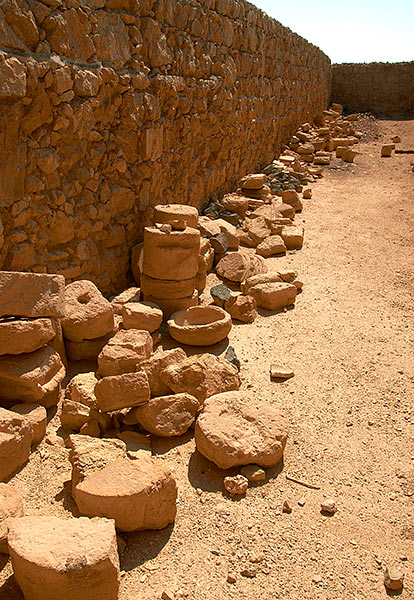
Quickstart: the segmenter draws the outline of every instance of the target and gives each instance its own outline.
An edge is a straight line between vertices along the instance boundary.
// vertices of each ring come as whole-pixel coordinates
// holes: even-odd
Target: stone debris
[[[270,377],[273,378],[286,380],[294,376],[294,371],[281,365],[277,364],[272,364],[270,368]]]
[[[0,483],[0,553],[9,554],[8,545],[9,519],[16,517],[21,517],[24,515],[25,507],[24,502],[18,489],[9,485],[11,484]]]
[[[109,340],[100,353],[98,357],[98,371],[100,376],[104,377],[108,376],[134,372],[139,364],[150,357],[153,349],[153,342],[151,336],[148,331],[132,329],[128,330],[122,330]]]
[[[390,157],[392,156],[392,152],[395,148],[395,144],[386,144],[381,147],[381,157]]]
[[[34,352],[49,342],[55,337],[56,332],[52,318],[36,318],[30,319],[28,318],[4,317],[0,319],[0,355],[11,354],[15,355]]]
[[[225,302],[225,310],[230,314],[233,319],[246,323],[253,323],[257,316],[257,307],[256,300],[252,296],[248,295],[239,294],[231,297]]]
[[[132,302],[130,303],[125,303],[122,308],[122,324],[124,329],[134,329],[145,330],[151,333],[155,332],[161,325],[163,318],[163,314],[161,310],[157,305],[147,302]]]
[[[102,469],[90,475],[77,485],[74,492],[74,497],[81,514],[88,516],[103,516],[114,520],[117,528],[122,531],[131,531],[147,529],[162,529],[175,520],[176,512],[177,486],[172,474],[162,461],[150,458],[135,461],[120,459],[110,463]]]
[[[51,275],[31,273],[25,273],[14,271],[0,271],[0,317],[6,316],[27,317],[53,317],[60,318],[64,316],[64,300],[65,280],[63,276],[59,275]]]
[[[266,467],[275,465],[281,460],[288,435],[288,424],[279,414],[274,407],[266,402],[260,401],[252,394],[242,391],[223,392],[207,398],[195,426],[195,440],[198,451],[222,469],[246,465],[254,463]]]
[[[264,481],[266,480],[266,474],[265,470],[258,465],[252,464],[251,465],[247,465],[241,468],[240,473],[250,482],[254,483]]]
[[[272,311],[279,310],[294,304],[297,293],[297,289],[294,285],[283,282],[266,282],[253,285],[248,287],[248,294],[255,298],[257,305],[262,308]]]
[[[114,315],[122,315],[122,307],[126,304],[140,302],[141,296],[141,291],[139,287],[131,287],[118,294],[111,299],[112,308],[113,306]]]
[[[223,482],[225,490],[232,496],[242,496],[246,494],[248,487],[248,479],[242,475],[238,475],[225,477]]]
[[[286,253],[287,247],[287,243],[285,246],[285,239],[278,235],[270,235],[259,243],[256,248],[256,253],[265,258],[276,255]],[[283,228],[283,232],[287,228]]]
[[[232,326],[232,319],[228,312],[218,306],[211,305],[207,306],[201,306],[191,307],[186,310],[175,312],[167,322],[170,336],[174,339],[181,343],[196,346],[207,346],[215,344],[226,338],[231,330]]]
[[[323,514],[332,515],[336,513],[337,509],[335,501],[331,499],[325,499],[321,504],[321,513]]]
[[[240,386],[240,379],[237,368],[231,364],[226,360],[211,354],[201,354],[192,356],[182,360],[179,364],[170,366],[165,369],[161,375],[162,381],[175,393],[181,393],[186,392],[197,398],[201,404],[207,398],[219,393],[234,390],[238,390]]]
[[[129,372],[117,375],[107,376],[97,381],[94,391],[99,409],[104,412],[109,412],[141,405],[149,401],[150,397],[150,388],[147,375],[143,370],[136,372]]]
[[[187,393],[178,393],[176,394],[152,398],[149,402],[135,410],[135,416],[137,421],[143,428],[154,435],[162,437],[170,437],[183,435],[194,422],[200,407],[200,403],[198,399]]]
[[[289,514],[292,512],[292,508],[291,504],[288,500],[284,500],[282,507],[282,512],[285,513]]]
[[[33,429],[29,419],[12,411],[0,407],[0,481],[3,481],[11,475],[14,471],[22,466],[27,460],[30,454],[33,437]]]
[[[153,354],[151,356],[148,360],[144,361],[139,364],[139,369],[145,372],[147,375],[150,388],[150,392],[152,397],[164,396],[172,393],[172,389],[164,382],[163,375],[167,368],[171,366],[179,367],[180,363],[188,357],[182,348],[176,348],[171,350],[159,350]]]
[[[106,519],[92,519],[82,518],[62,519],[52,516],[28,516],[9,520],[9,530],[8,541],[14,576],[26,599],[37,600],[45,599],[52,600],[117,600],[119,591],[120,577],[119,562],[114,522]]]
[[[47,413],[45,407],[38,404],[23,403],[12,406],[10,410],[19,414],[25,417],[32,427],[33,435],[32,444],[37,444],[46,436],[47,420]]]
[[[404,573],[400,569],[393,567],[386,567],[384,574],[384,585],[386,589],[392,592],[401,592],[403,588],[404,580]]]
[[[216,271],[219,276],[227,280],[240,283],[241,282],[256,274],[264,273],[267,271],[267,267],[263,258],[259,256],[255,256],[241,251],[228,253],[216,266]]]

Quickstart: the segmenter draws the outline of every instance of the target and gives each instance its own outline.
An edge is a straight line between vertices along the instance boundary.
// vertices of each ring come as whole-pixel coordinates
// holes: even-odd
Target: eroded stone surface
[[[135,414],[138,422],[149,432],[157,436],[166,437],[179,436],[184,434],[193,423],[200,407],[200,402],[193,396],[187,393],[180,393],[176,394],[153,398],[146,404],[136,409]]]
[[[95,391],[98,407],[104,412],[113,411],[138,406],[150,400],[150,389],[147,374],[143,371],[139,371],[135,373],[126,373],[118,375],[104,377],[98,381],[95,387]]]
[[[120,580],[119,563],[114,522],[106,519],[92,520],[85,518],[60,519],[53,516],[33,516],[13,519],[9,521],[9,546],[14,575],[26,598],[35,600],[117,600]]]
[[[98,357],[99,374],[102,376],[118,375],[123,373],[134,372],[139,364],[151,355],[153,347],[153,342],[151,336],[148,331],[132,329],[133,330],[121,330],[113,337],[108,342],[104,347]]]
[[[33,433],[33,438],[32,443],[37,444],[43,439],[46,434],[47,422],[47,413],[45,407],[38,404],[31,404],[23,403],[12,406],[10,410],[24,416],[28,421],[32,427]]]
[[[162,310],[156,305],[148,302],[130,302],[123,304],[122,311],[122,315],[123,319],[122,324],[125,329],[137,329],[149,331],[151,333],[157,330],[161,325],[163,318]]]
[[[162,379],[163,372],[171,365],[178,365],[188,357],[182,348],[176,348],[175,349],[155,352],[149,359],[139,364],[139,369],[145,371],[148,377],[151,392],[151,396],[162,396],[170,394],[172,390]]]
[[[195,428],[195,437],[197,449],[207,458],[223,469],[254,463],[266,467],[276,465],[282,457],[288,434],[288,424],[279,414],[273,406],[264,401],[259,401],[254,395],[244,391],[231,391],[212,396],[205,401],[204,406],[197,420]]]
[[[62,320],[64,337],[75,342],[80,342],[86,339],[94,339],[104,336],[113,331],[114,327],[113,309],[111,303],[106,300],[95,285],[90,281],[86,280],[82,280],[71,283],[65,287],[65,316]]]
[[[19,272],[15,271],[0,271],[0,316],[49,317],[64,317],[64,292],[65,280],[63,276],[59,275],[51,275]]]
[[[24,514],[24,508],[25,508],[23,500],[19,491],[16,487],[12,487],[10,484],[0,483],[0,553],[4,553],[8,554],[8,545],[7,541],[9,528],[8,527],[8,522],[9,518],[18,517],[22,517]]]
[[[31,445],[33,440],[33,429],[29,420],[23,416],[0,407],[0,481],[3,481],[26,462],[30,454]]]
[[[205,346],[215,344],[227,337],[232,327],[232,323],[230,315],[224,310],[217,306],[201,306],[197,307],[191,307],[187,310],[174,313],[168,321],[169,334],[180,343],[197,346]]]
[[[0,355],[30,353],[42,347],[55,337],[56,333],[52,319],[47,318],[27,319],[6,319],[0,319]]]

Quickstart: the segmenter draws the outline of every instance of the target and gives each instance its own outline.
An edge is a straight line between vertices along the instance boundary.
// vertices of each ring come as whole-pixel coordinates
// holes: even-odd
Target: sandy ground
[[[222,481],[225,474],[196,452],[191,434],[167,441],[153,439],[153,453],[167,462],[175,473],[180,490],[176,524],[159,532],[144,532],[126,535],[127,546],[121,557],[122,581],[120,600],[153,600],[166,591],[172,599],[187,598],[194,600],[240,599],[333,600],[379,600],[387,597],[383,582],[383,568],[396,564],[406,575],[401,598],[414,599],[414,421],[413,404],[414,176],[410,165],[414,155],[395,155],[387,160],[379,157],[381,143],[397,133],[402,139],[400,147],[414,149],[414,121],[365,121],[357,126],[365,131],[356,164],[344,165],[337,159],[313,189],[313,197],[296,220],[306,225],[304,249],[277,259],[267,259],[273,268],[295,268],[305,287],[293,310],[259,317],[253,325],[235,325],[229,338],[241,361],[242,388],[254,390],[258,397],[276,405],[292,426],[283,464],[267,473],[267,482],[249,489],[246,498],[236,501],[222,494]],[[65,448],[43,442],[32,455],[29,462],[12,480],[25,496],[28,514],[71,515],[74,508],[68,492],[71,470]],[[0,600],[19,600],[23,598],[12,577],[10,564],[4,559],[0,566]],[[269,368],[273,361],[293,368],[296,376],[283,384],[270,381]],[[335,500],[339,511],[329,518],[320,514],[320,501],[327,496]],[[286,474],[320,487],[317,491],[286,480]],[[281,513],[284,500],[292,502],[292,514]],[[234,574],[236,583],[227,583],[228,573]],[[240,574],[248,568],[253,578]],[[49,428],[56,427],[56,416]]]

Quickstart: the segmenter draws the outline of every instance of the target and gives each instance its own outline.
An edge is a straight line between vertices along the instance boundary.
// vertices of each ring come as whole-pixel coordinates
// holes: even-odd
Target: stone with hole
[[[113,308],[110,302],[105,299],[93,282],[86,280],[80,280],[67,285],[65,289],[65,315],[62,322],[64,337],[72,341],[79,342],[85,339],[93,339],[104,336],[113,331],[114,327],[114,323]]]

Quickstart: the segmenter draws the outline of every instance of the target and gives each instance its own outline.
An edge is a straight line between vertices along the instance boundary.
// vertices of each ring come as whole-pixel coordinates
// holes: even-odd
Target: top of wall
[[[389,67],[409,65],[412,66],[414,63],[414,61],[390,62],[384,62],[378,61],[380,62],[372,62],[368,63],[364,62],[358,63],[350,63],[346,62],[340,63],[333,63],[331,68],[340,67],[346,67],[348,66],[363,67],[380,66]]]

